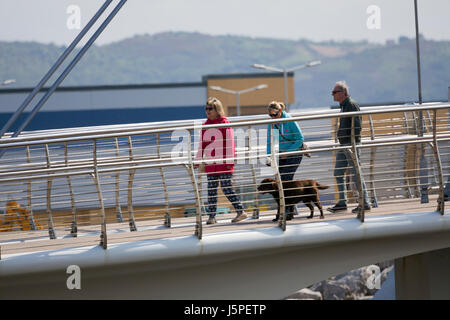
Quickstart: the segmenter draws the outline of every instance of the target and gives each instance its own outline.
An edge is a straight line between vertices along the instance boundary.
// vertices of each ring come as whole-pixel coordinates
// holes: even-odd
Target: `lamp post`
[[[236,98],[237,116],[240,116],[240,95],[244,93],[250,92],[267,88],[268,87],[266,84],[262,84],[251,88],[240,90],[237,91],[223,88],[219,86],[209,86],[208,88],[212,90],[221,91],[226,93],[235,94]]]
[[[7,79],[9,80],[5,80],[1,82],[0,81],[0,86],[5,86],[16,82],[16,80],[14,79]]]
[[[419,32],[418,15],[417,0],[414,0],[415,23],[416,47],[416,55],[417,69],[418,91],[418,99],[419,105],[422,105],[422,96],[421,75],[420,53],[419,38]],[[419,111],[419,130],[418,134],[420,137],[423,136],[423,115],[422,111]]]
[[[422,186],[420,190],[421,198],[421,203],[429,203],[428,190],[427,166],[427,161],[425,157],[425,152],[423,144],[419,145],[420,159],[419,165],[420,167],[420,183]],[[417,0],[414,0],[415,25],[416,47],[417,76],[418,86],[418,98],[419,106],[423,105],[422,104],[422,96],[421,73],[420,55],[419,36],[419,32],[418,11]],[[423,112],[419,110],[418,115],[418,131],[417,133],[419,137],[423,137],[424,129]]]
[[[287,76],[289,72],[292,72],[304,68],[316,66],[321,64],[321,63],[320,59],[316,61],[312,61],[305,64],[293,67],[288,69],[286,68],[280,68],[259,64],[255,64],[251,65],[251,67],[259,69],[263,69],[275,72],[278,72],[283,74],[284,84],[284,102],[287,109],[289,105],[288,100],[288,89]]]
[[[418,16],[417,1],[418,0],[414,0],[415,23],[416,39],[416,52],[417,68],[418,88],[418,95],[419,103],[421,106],[422,102],[421,77],[420,60],[420,56],[419,35]]]

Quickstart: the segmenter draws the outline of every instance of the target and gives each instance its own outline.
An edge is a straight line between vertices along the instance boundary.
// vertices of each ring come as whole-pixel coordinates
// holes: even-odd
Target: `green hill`
[[[330,92],[335,81],[345,79],[349,84],[352,96],[360,103],[417,100],[417,89],[415,43],[413,39],[402,37],[385,45],[372,44],[367,42],[315,42],[304,40],[297,41],[233,36],[213,36],[197,33],[168,32],[159,34],[137,36],[107,45],[93,46],[61,85],[134,84],[201,81],[201,77],[205,74],[259,72],[249,67],[252,63],[257,63],[281,67],[289,67],[320,59],[323,63],[317,67],[296,71],[295,79],[297,106],[306,107],[326,106],[332,104]],[[17,78],[16,87],[30,87],[36,84],[63,51],[65,47],[29,42],[0,42],[0,79]],[[421,47],[423,100],[447,99],[447,88],[450,84],[450,41],[432,41],[421,38]]]

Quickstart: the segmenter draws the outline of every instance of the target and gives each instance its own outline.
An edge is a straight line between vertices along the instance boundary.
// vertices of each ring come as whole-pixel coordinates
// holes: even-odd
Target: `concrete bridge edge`
[[[239,253],[194,258],[166,260],[157,266],[153,262],[146,261],[97,267],[81,267],[81,288],[69,290],[67,286],[69,275],[64,268],[36,274],[23,274],[0,278],[0,299],[191,299],[281,299],[297,290],[317,282],[358,267],[396,258],[396,272],[401,269],[397,265],[400,257],[404,257],[406,271],[413,256],[424,256],[428,263],[426,268],[404,274],[405,290],[399,291],[403,282],[397,280],[397,292],[410,292],[408,296],[400,295],[400,299],[417,297],[409,291],[413,283],[419,281],[418,290],[424,293],[423,298],[433,298],[440,297],[427,287],[427,291],[422,291],[424,278],[432,276],[427,283],[436,283],[441,273],[449,270],[441,267],[435,270],[439,265],[434,256],[427,252],[450,247],[450,232],[423,233],[399,237],[388,237],[338,242],[324,246],[295,247],[260,249],[256,251],[243,251]]]

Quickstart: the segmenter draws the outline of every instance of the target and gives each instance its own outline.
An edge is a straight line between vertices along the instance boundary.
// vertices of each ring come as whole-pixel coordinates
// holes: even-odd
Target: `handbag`
[[[300,150],[307,150],[308,148],[308,147],[304,142],[300,148]],[[305,156],[309,158],[311,157],[310,153],[304,153]]]

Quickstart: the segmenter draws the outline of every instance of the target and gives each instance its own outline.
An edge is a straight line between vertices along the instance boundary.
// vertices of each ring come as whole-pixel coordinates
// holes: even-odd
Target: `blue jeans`
[[[354,165],[349,150],[338,150],[336,153],[336,164],[334,174],[338,188],[339,194],[339,204],[346,205],[347,201],[347,193],[345,181],[344,176],[346,171],[349,166],[351,172],[355,178],[354,178],[358,191],[360,190],[360,187],[358,179],[356,179],[356,173]],[[369,203],[366,185],[363,177],[361,174],[362,190],[363,188],[364,205],[368,205]],[[359,148],[357,151],[357,159],[359,162],[360,155]]]

